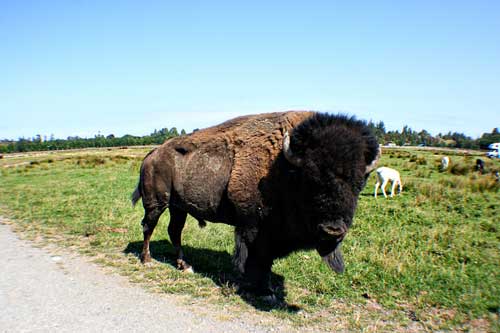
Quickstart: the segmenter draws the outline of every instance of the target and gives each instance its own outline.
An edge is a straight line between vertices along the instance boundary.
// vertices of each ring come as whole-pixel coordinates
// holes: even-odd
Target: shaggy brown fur
[[[189,210],[191,214],[198,218],[218,221],[225,218],[217,214],[224,190],[227,191],[228,198],[241,213],[250,214],[261,204],[262,199],[257,187],[261,179],[267,176],[271,164],[281,152],[284,132],[289,131],[314,113],[311,112],[288,112],[284,113],[271,113],[240,117],[230,120],[219,125],[195,132],[188,136],[181,136],[169,140],[148,155],[144,160],[141,173],[151,175],[139,187],[139,194],[145,194],[141,187],[170,189],[170,184],[155,184],[159,181],[172,182],[173,188],[181,202],[174,200],[173,204]],[[149,205],[161,206],[170,202],[170,198],[158,198],[156,194],[149,198]],[[167,164],[169,168],[168,176],[164,174],[164,168]]]

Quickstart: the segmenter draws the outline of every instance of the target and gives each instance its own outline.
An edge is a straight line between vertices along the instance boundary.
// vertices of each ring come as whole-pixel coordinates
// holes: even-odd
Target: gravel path
[[[34,248],[32,243],[18,238],[9,225],[2,224],[0,219],[0,332],[150,332],[154,331],[189,332],[257,332],[281,331],[285,328],[260,327],[250,321],[236,319],[224,321],[218,320],[224,314],[203,315],[176,300],[175,296],[152,294],[128,282],[126,278],[113,274],[105,274],[102,269],[80,257],[51,249]]]

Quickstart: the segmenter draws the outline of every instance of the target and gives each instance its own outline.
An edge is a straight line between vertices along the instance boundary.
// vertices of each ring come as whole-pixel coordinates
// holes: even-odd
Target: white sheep
[[[448,156],[443,156],[441,160],[441,166],[440,170],[443,171],[447,170],[449,166],[450,162],[450,160]]]
[[[399,185],[399,192],[402,192],[402,183],[400,177],[400,175],[398,171],[391,168],[385,167],[381,167],[376,170],[377,181],[375,185],[375,191],[374,196],[377,197],[378,188],[381,187],[383,194],[387,199],[387,195],[385,191],[386,184],[390,181],[392,181],[391,197],[393,197],[396,185]]]

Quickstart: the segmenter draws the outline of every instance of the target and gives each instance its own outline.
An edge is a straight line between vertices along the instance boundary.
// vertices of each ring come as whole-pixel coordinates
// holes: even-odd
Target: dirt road
[[[18,238],[9,225],[2,224],[0,217],[0,332],[153,332],[255,332],[284,331],[284,328],[262,327],[250,321],[242,319],[219,320],[222,314],[203,315],[180,302],[175,296],[152,294],[128,282],[124,277],[106,273],[99,267],[78,256],[59,251],[55,248],[36,248],[29,242]]]

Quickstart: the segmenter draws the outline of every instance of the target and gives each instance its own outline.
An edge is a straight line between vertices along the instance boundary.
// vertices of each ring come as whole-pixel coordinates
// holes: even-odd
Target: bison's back
[[[310,116],[315,112],[303,111],[291,111],[287,112],[277,112],[243,116],[232,119],[218,125],[197,131],[183,138],[195,145],[204,145],[220,138],[224,140],[236,150],[257,144],[266,144],[268,137],[277,131],[280,132],[291,129]]]

